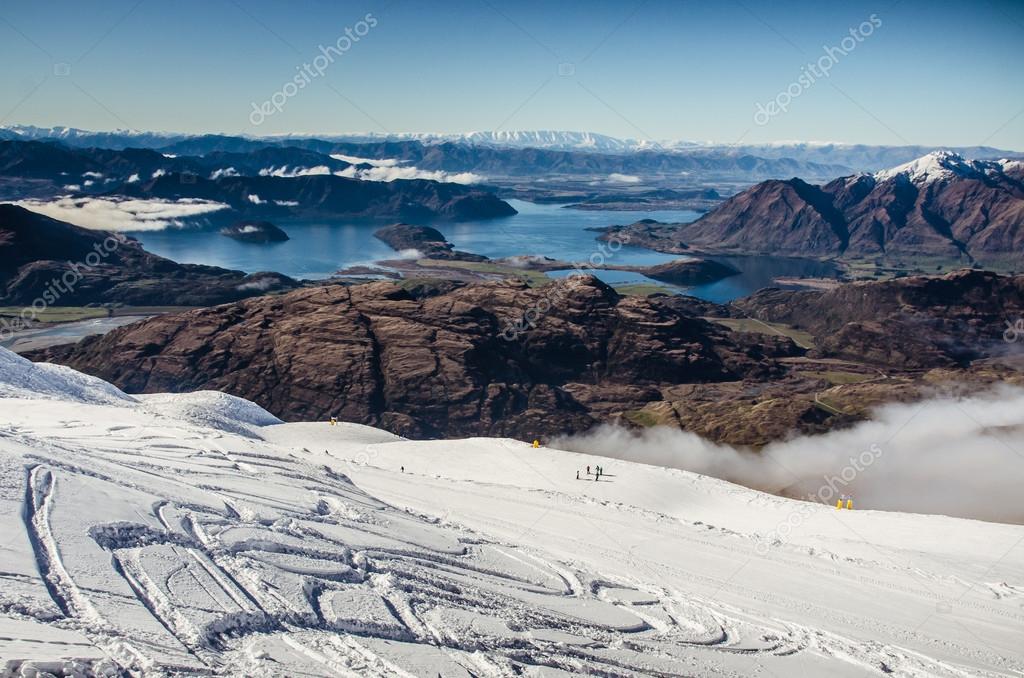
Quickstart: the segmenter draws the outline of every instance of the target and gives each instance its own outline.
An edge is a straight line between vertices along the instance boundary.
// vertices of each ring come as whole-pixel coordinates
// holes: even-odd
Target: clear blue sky
[[[988,145],[1024,150],[1024,3],[1018,0],[841,2],[630,0],[547,1],[463,0],[356,2],[261,0],[125,0],[8,2],[0,3],[0,121],[4,124],[70,125],[90,129],[136,129],[228,133],[453,132],[500,129],[571,129],[638,138],[758,142],[805,139],[891,144]],[[252,104],[266,101],[318,54],[320,45],[331,45],[370,13],[378,24],[257,127],[252,125]],[[832,66],[830,76],[800,89],[787,110],[758,125],[754,114],[798,79],[805,64],[816,61],[874,13],[881,24]]]

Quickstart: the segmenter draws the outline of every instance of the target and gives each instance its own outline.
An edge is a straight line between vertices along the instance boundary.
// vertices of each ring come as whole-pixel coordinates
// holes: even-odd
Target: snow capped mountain
[[[576,151],[617,154],[646,150],[668,150],[701,147],[700,143],[685,141],[667,141],[663,142],[622,138],[586,131],[530,130],[500,130],[496,131],[476,131],[465,133],[398,133],[382,134],[376,133],[329,135],[277,135],[274,139],[301,139],[316,138],[334,141],[364,143],[386,141],[416,141],[430,145],[445,143],[452,143],[495,148],[534,148],[563,151]]]
[[[1024,189],[1024,163],[1016,160],[969,160],[951,151],[936,151],[881,172],[840,177],[819,186],[800,179],[765,181],[737,194],[692,223],[678,226],[672,236],[693,246],[746,253],[870,257],[915,255],[983,263],[1005,257],[1018,258],[1024,244]]]
[[[94,146],[112,148],[134,147],[139,148],[158,148],[185,137],[182,134],[121,129],[102,132],[89,131],[67,126],[41,127],[29,125],[11,125],[9,126],[0,126],[0,139],[39,140],[57,140],[72,146]]]
[[[651,140],[622,139],[592,132],[554,131],[479,131],[456,136],[452,139],[478,145],[521,148],[541,148],[555,150],[568,150],[616,153],[663,148],[667,147]],[[670,142],[672,148],[694,145],[689,142]]]
[[[1003,162],[968,160],[955,152],[941,150],[932,152],[911,161],[889,169],[878,172],[873,175],[877,181],[886,181],[901,175],[916,184],[927,184],[935,181],[959,178],[978,178],[994,172],[1003,172]]]
[[[828,141],[806,141],[792,140],[737,145],[704,141],[621,138],[588,131],[528,130],[477,131],[465,133],[405,133],[283,134],[266,136],[238,135],[198,135],[178,133],[119,130],[108,132],[92,132],[70,127],[38,127],[26,125],[0,126],[0,139],[38,140],[51,139],[76,147],[169,149],[176,153],[203,154],[217,150],[249,150],[254,144],[306,146],[318,142],[337,144],[379,144],[387,142],[414,142],[427,146],[446,144],[464,145],[484,150],[529,149],[622,156],[644,151],[656,156],[681,157],[704,161],[710,158],[747,160],[780,161],[792,165],[801,163],[805,166],[775,171],[770,176],[807,176],[812,164],[832,168],[834,173],[856,171],[874,172],[908,162],[937,149],[925,146],[881,146]],[[981,146],[950,149],[963,156],[977,158],[1024,158],[1024,154]],[[185,144],[185,150],[170,148],[178,144]]]

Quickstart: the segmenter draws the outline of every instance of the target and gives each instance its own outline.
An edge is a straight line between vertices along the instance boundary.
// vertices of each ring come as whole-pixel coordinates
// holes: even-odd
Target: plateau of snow
[[[693,473],[497,439],[417,442],[355,424],[283,423],[248,401],[217,393],[133,396],[66,368],[34,364],[0,348],[0,670],[12,675],[436,676],[862,676],[1009,676],[1024,671],[1024,527],[928,515],[850,510],[781,498]],[[603,465],[600,481],[585,471]]]

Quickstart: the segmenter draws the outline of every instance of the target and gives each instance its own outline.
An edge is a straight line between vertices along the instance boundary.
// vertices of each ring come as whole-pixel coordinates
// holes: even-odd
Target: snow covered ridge
[[[1024,670],[1024,548],[1024,528],[932,516],[843,510],[786,500],[694,474],[494,439],[414,442],[359,425],[281,424],[252,403],[214,393],[131,397],[72,371],[28,363],[0,349],[0,637],[0,661],[6,674],[179,675],[189,673],[240,676],[492,676],[861,675],[884,672],[899,676],[1014,675]],[[787,535],[759,553],[756,542],[788,521]],[[585,472],[598,463],[605,468],[600,482]]]
[[[1003,159],[995,161],[968,160],[956,153],[948,151],[936,151],[890,169],[875,173],[874,178],[879,181],[886,181],[901,175],[916,184],[926,184],[941,180],[947,180],[955,178],[981,178],[988,176],[1001,174],[1011,169],[1019,169],[1024,163],[1018,160]]]

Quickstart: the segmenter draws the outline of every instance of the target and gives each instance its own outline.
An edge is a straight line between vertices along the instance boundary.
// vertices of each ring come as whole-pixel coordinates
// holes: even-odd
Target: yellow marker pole
[[[838,510],[842,509],[842,506],[843,502],[841,498],[837,500],[836,505],[836,509]]]
[[[852,499],[847,499],[846,507],[848,510],[852,510],[853,506],[853,504]]]
[[[539,448],[540,446],[539,440],[534,440],[532,446],[534,448]]]

